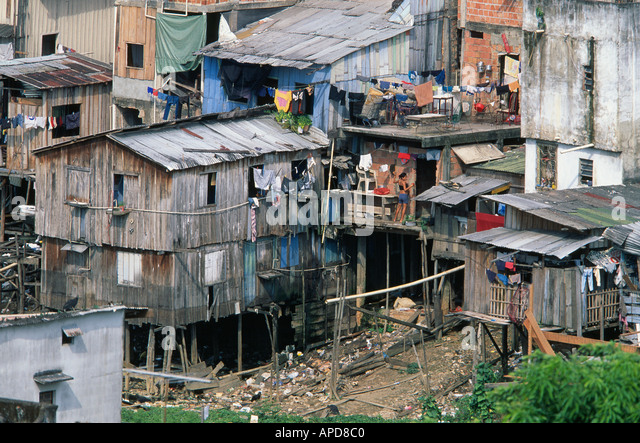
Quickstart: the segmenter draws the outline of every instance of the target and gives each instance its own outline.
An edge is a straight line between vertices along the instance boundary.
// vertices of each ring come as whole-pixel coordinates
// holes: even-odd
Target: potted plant
[[[302,115],[298,117],[297,118],[296,122],[297,126],[297,129],[298,133],[307,133],[309,130],[310,126],[312,126],[312,119],[307,115]]]

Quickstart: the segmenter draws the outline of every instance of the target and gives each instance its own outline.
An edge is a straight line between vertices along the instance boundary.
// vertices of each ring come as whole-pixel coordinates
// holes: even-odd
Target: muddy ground
[[[435,398],[443,414],[454,414],[456,400],[473,392],[474,351],[462,349],[463,340],[468,334],[462,330],[470,322],[461,321],[438,338],[428,334],[423,335],[408,326],[396,326],[393,331],[380,334],[370,329],[341,338],[338,365],[340,374],[333,385],[331,373],[333,342],[306,352],[284,353],[279,356],[280,365],[277,375],[272,364],[241,373],[222,375],[213,368],[202,363],[189,369],[188,376],[211,379],[211,384],[170,383],[167,405],[200,412],[206,404],[211,408],[225,408],[250,414],[262,404],[277,404],[281,412],[307,417],[325,417],[332,414],[349,415],[364,415],[389,419],[405,418],[418,420],[422,414],[420,398],[428,392]],[[132,378],[130,388],[123,396],[123,407],[163,406],[162,397],[157,384],[155,395],[150,395],[143,380]],[[489,342],[486,347],[486,361],[494,361],[500,356]],[[499,329],[492,333],[497,343],[501,343]],[[483,359],[476,353],[476,363]]]

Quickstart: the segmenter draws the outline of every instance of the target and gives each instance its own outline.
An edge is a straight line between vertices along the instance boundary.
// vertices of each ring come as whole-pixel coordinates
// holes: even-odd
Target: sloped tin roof
[[[218,120],[203,118],[201,119],[111,133],[107,137],[143,157],[171,171],[187,169],[202,166],[209,166],[220,163],[235,161],[248,157],[257,157],[268,153],[322,149],[330,144],[323,132],[312,127],[308,134],[299,134],[283,128],[269,115],[252,118]]]
[[[455,188],[448,187],[442,184],[435,186],[415,197],[414,200],[419,201],[427,201],[452,207],[457,205],[469,199],[483,194],[490,193],[495,190],[503,188],[509,185],[508,181],[499,179],[480,177],[474,177],[463,175],[451,180],[460,186]]]
[[[583,231],[630,224],[640,221],[640,185],[636,184],[596,187],[585,187],[563,190],[545,190],[534,193],[482,196],[484,198],[516,208],[522,211],[570,228]]]
[[[40,57],[16,59],[5,61],[0,61],[0,75],[21,82],[26,88],[39,90],[90,85],[93,84],[108,83],[112,81],[112,66],[76,53],[66,53]]]
[[[371,45],[394,37],[412,29],[411,25],[398,22],[398,14],[393,14],[391,0],[304,0],[295,5],[258,22],[251,24],[236,33],[238,40],[231,42],[215,42],[200,50],[195,54],[224,59],[232,59],[240,63],[257,64],[304,69],[329,65],[354,52]]]
[[[490,245],[510,250],[527,252],[556,257],[560,259],[564,258],[581,248],[591,243],[601,240],[601,236],[585,236],[564,232],[555,232],[520,230],[515,230],[499,227],[488,230],[462,236],[459,239]]]

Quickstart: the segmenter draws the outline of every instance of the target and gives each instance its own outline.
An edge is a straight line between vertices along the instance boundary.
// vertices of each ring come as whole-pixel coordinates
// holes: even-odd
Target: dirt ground
[[[231,374],[216,378],[211,372],[213,368],[207,366],[204,372],[191,368],[189,375],[213,379],[215,388],[189,390],[198,386],[187,384],[171,384],[168,405],[198,412],[206,405],[212,408],[225,408],[250,414],[263,403],[277,404],[282,412],[307,417],[325,417],[329,415],[364,415],[389,419],[404,418],[419,419],[422,412],[419,399],[428,391],[436,400],[442,412],[450,415],[454,413],[455,400],[472,392],[474,351],[463,349],[462,343],[466,335],[462,329],[470,323],[463,322],[438,339],[425,335],[422,340],[416,330],[407,326],[396,327],[392,332],[379,334],[372,330],[365,330],[341,339],[338,365],[340,372],[333,390],[331,372],[333,343],[308,351],[305,355],[299,352],[280,355],[281,368],[276,375],[271,364],[239,375]],[[123,394],[123,407],[162,406],[161,397],[146,392],[144,381],[133,379],[130,390]],[[495,360],[499,354],[489,343],[486,347],[486,361]],[[496,331],[494,338],[500,344],[500,332]]]

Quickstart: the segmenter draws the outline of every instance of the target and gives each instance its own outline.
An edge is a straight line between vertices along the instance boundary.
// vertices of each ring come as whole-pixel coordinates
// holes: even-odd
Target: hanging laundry
[[[48,124],[49,130],[54,130],[52,129],[57,128],[57,118],[55,117],[49,117],[48,120]]]
[[[399,152],[398,157],[401,161],[402,164],[406,164],[411,158],[411,155],[407,153],[400,153]]]
[[[496,273],[488,269],[486,269],[486,273],[488,280],[490,283],[494,283],[495,280],[497,275]]]
[[[415,92],[417,103],[419,107],[425,106],[433,103],[433,85],[431,81],[426,83],[415,87]]]
[[[65,118],[65,126],[67,130],[69,130],[79,128],[80,124],[80,114],[78,113],[74,113],[67,115]]]
[[[508,286],[509,284],[509,280],[507,276],[501,274],[497,274],[496,277],[503,285]]]
[[[275,171],[266,169],[262,170],[257,169],[253,167],[254,177],[254,184],[257,189],[268,190],[275,179]]]
[[[43,129],[46,128],[47,120],[47,118],[45,117],[36,117],[36,126]]]
[[[286,91],[276,90],[275,95],[274,101],[276,105],[276,108],[280,111],[289,112],[291,107],[292,97],[292,91]]]
[[[512,272],[515,271],[515,263],[513,262],[508,262],[510,261],[506,262],[505,263],[505,269],[512,271]]]
[[[517,91],[519,88],[519,83],[520,82],[517,81],[513,82],[508,85],[511,92]]]
[[[18,127],[18,126],[23,127],[24,122],[24,118],[23,114],[17,114],[12,120],[12,125],[14,129]]]
[[[301,89],[303,90],[292,91],[292,96],[291,113],[294,115],[301,115],[306,114],[307,100],[307,93],[306,89]]]
[[[251,209],[251,241],[255,243],[257,240],[257,225],[256,214],[256,210],[254,206],[252,206]]]
[[[282,184],[281,189],[284,194],[289,194],[291,187],[291,180],[286,177],[285,176],[282,180]]]
[[[506,86],[496,86],[496,93],[499,95],[505,94],[511,91],[508,85],[504,85]]]
[[[346,91],[340,90],[335,86],[331,84],[329,96],[329,100],[338,102],[341,105],[345,105],[346,99]]]
[[[515,274],[510,276],[509,277],[509,283],[512,285],[519,285],[521,282],[521,274]]]
[[[362,155],[360,158],[359,166],[364,172],[369,171],[373,163],[371,154],[365,154],[367,155]]]
[[[504,72],[505,74],[510,76],[516,78],[518,77],[519,69],[519,65],[520,65],[519,61],[511,57],[507,56],[505,56],[504,67]]]
[[[166,96],[166,105],[164,114],[163,119],[168,120],[171,110],[174,105],[176,106],[175,115],[176,120],[181,118],[181,109],[180,100],[178,96]]]
[[[37,126],[36,121],[36,117],[28,116],[24,119],[24,128],[25,130],[29,130],[36,129]]]

